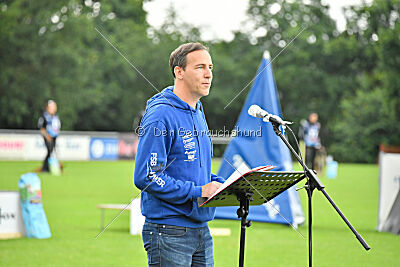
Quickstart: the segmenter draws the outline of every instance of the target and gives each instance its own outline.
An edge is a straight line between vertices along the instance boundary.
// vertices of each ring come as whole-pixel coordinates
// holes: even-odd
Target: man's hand
[[[45,137],[48,141],[49,142],[53,141],[52,140],[52,137],[48,134],[46,134]]]
[[[208,198],[212,196],[222,184],[218,182],[214,181],[202,186],[202,197],[206,197]]]
[[[48,134],[45,128],[41,128],[40,130],[42,134],[46,139],[49,143],[50,142],[52,141],[52,137]]]

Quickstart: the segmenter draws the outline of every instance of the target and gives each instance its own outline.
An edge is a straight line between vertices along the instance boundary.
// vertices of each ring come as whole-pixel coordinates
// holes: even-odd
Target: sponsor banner
[[[0,137],[0,159],[24,159],[24,156],[27,149],[27,141],[29,138],[25,135],[20,134],[16,135],[5,134],[1,134]]]
[[[15,238],[23,236],[25,233],[24,224],[22,218],[22,214],[20,204],[20,200],[19,193],[15,191],[0,191],[0,239]]]
[[[137,147],[137,143],[138,139],[136,135],[132,134],[126,134],[122,135],[118,135],[118,146],[119,147],[118,154],[118,158],[121,159],[134,159],[134,158],[136,154]]]
[[[118,159],[118,153],[119,149],[118,144],[118,139],[116,138],[91,138],[90,143],[90,159],[97,160],[114,160]]]
[[[42,160],[46,157],[47,151],[46,147],[44,143],[44,138],[39,134],[35,135],[26,135],[27,137],[27,148],[25,152],[24,159],[25,160]]]
[[[57,138],[56,148],[57,152],[57,156],[59,160],[89,160],[90,158],[89,154],[90,138],[89,136],[71,135],[62,135]]]
[[[14,135],[6,134],[0,136],[0,159],[21,160],[43,160],[47,154],[47,150],[45,146],[43,137],[39,134],[12,134]],[[89,150],[90,138],[89,136],[71,135],[64,135],[57,138],[56,148],[58,160],[89,160]]]
[[[89,136],[69,135],[62,135],[57,137],[56,144],[56,155],[59,160],[89,160],[89,148],[90,138]],[[43,160],[47,153],[43,137],[40,135],[31,135],[27,143],[27,147],[26,154],[24,159],[29,160]]]

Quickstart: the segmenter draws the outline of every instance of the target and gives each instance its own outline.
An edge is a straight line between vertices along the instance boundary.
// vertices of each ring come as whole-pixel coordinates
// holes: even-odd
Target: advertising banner
[[[43,137],[39,134],[33,135],[35,134],[27,134],[26,137],[27,138],[26,149],[23,160],[43,160],[47,154],[47,150],[45,146]]]
[[[20,197],[18,192],[14,191],[0,191],[0,239],[16,238],[21,237],[25,234],[25,230],[22,215],[20,203]]]
[[[118,137],[118,147],[119,145],[118,158],[121,159],[134,159],[136,152],[137,140],[137,136],[133,134],[120,134]]]
[[[62,135],[57,139],[56,148],[57,152],[57,156],[59,160],[89,160],[90,158],[89,153],[90,137],[82,135]]]
[[[43,160],[47,153],[43,138],[40,134],[0,134],[0,159],[17,160]],[[89,151],[90,137],[82,135],[62,135],[57,138],[56,145],[57,156],[59,160],[89,160]]]
[[[117,160],[118,158],[118,153],[119,149],[118,144],[118,139],[116,138],[91,138],[90,143],[90,159],[95,160]]]
[[[24,156],[27,149],[27,142],[28,138],[26,135],[18,134],[20,135],[1,134],[0,137],[0,159],[20,159],[18,160],[24,159]]]

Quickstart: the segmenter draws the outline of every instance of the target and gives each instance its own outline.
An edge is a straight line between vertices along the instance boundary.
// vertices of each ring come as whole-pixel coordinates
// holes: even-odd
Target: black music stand
[[[271,122],[275,133],[285,144],[298,161],[302,166],[307,177],[307,182],[304,188],[306,188],[308,199],[308,224],[309,242],[308,246],[309,250],[309,267],[312,267],[312,195],[314,190],[316,189],[322,192],[325,197],[340,216],[356,237],[365,250],[370,250],[369,246],[347,219],[338,207],[325,190],[325,186],[321,182],[317,176],[315,171],[308,168],[301,157],[295,151],[288,141],[283,135],[279,128],[280,125],[278,121],[274,120]],[[292,131],[289,126],[285,125],[284,124],[283,128],[287,127]]]
[[[215,194],[210,198],[198,198],[199,207],[235,206],[240,206],[237,212],[238,217],[241,218],[240,252],[239,255],[239,266],[243,267],[244,263],[244,257],[245,239],[246,227],[250,226],[251,222],[247,220],[250,205],[260,205],[267,202],[299,182],[306,177],[304,172],[285,172],[273,171],[253,170],[240,177],[216,194]]]

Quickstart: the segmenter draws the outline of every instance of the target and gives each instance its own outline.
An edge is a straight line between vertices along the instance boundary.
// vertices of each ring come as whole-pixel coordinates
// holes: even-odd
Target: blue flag
[[[288,171],[292,170],[292,162],[289,150],[279,137],[275,134],[271,123],[264,122],[259,118],[255,118],[248,115],[248,110],[251,105],[255,104],[272,114],[282,116],[278,94],[270,62],[268,51],[264,57],[258,70],[252,87],[243,107],[238,120],[234,129],[236,135],[229,144],[226,149],[222,160],[218,175],[227,178],[240,166],[246,165],[250,169],[260,166],[269,165],[273,165],[277,167],[273,171]],[[298,225],[304,223],[304,216],[298,195],[294,186],[267,203],[259,206],[250,206],[248,220]],[[224,219],[237,219],[236,211],[238,207],[218,207],[215,218]]]

